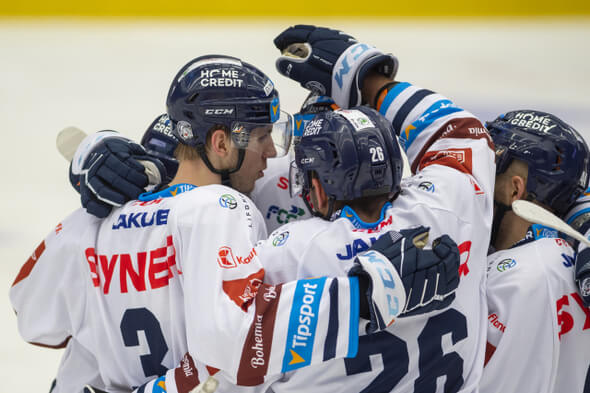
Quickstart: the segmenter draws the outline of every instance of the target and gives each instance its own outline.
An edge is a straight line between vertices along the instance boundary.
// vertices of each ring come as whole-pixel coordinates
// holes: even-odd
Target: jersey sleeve
[[[449,99],[432,91],[414,86],[406,82],[402,82],[395,85],[387,94],[378,109],[392,124],[399,137],[400,144],[406,152],[412,173],[416,173],[430,165],[440,165],[452,168],[472,178],[474,190],[484,193],[493,193],[495,170],[495,154],[492,140],[484,126],[475,116],[456,105]]]
[[[488,313],[486,362],[481,385],[481,392],[511,391],[516,392],[552,392],[553,363],[559,357],[555,349],[555,313],[553,309],[555,304],[551,297],[549,285],[548,271],[544,268],[546,260],[555,256],[550,253],[541,255],[536,247],[528,247],[524,253],[520,250],[493,254],[489,261],[489,266],[487,294],[489,308]],[[531,367],[535,367],[534,378],[522,378],[522,376],[531,374]]]
[[[199,209],[191,208],[193,215],[179,209],[174,216],[178,223],[178,232],[172,234],[183,278],[188,347],[191,355],[207,365],[224,371],[234,384],[250,386],[262,383],[265,375],[275,375],[305,366],[322,362],[326,351],[340,357],[355,355],[358,342],[359,296],[357,279],[345,277],[335,278],[320,277],[271,285],[264,283],[265,275],[264,264],[274,262],[261,259],[256,247],[256,226],[264,227],[264,222],[248,198],[230,189],[216,187],[206,197],[212,203],[203,203],[203,192],[198,198],[202,203]],[[335,317],[337,308],[350,311],[347,321],[338,321]],[[217,202],[223,197],[223,203]]]
[[[9,292],[10,301],[16,314],[19,332],[25,341],[47,347],[62,348],[66,346],[68,340],[81,326],[85,311],[85,277],[81,275],[80,264],[84,262],[77,251],[79,239],[93,227],[96,219],[79,209],[55,227],[39,245],[21,268]]]

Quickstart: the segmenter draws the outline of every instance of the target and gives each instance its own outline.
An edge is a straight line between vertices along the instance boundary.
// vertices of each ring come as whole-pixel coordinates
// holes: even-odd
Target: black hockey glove
[[[378,49],[367,44],[359,43],[352,37],[340,31],[311,25],[298,25],[288,28],[274,39],[275,46],[281,51],[282,55],[276,60],[276,67],[280,73],[298,82],[305,88],[320,95],[331,96],[337,105],[343,108],[361,105],[361,91],[363,80],[368,71],[372,70],[393,79],[397,73],[398,61],[396,57],[390,54],[385,54]]]
[[[81,201],[87,212],[100,218],[106,217],[114,206],[120,206],[130,200],[135,199],[150,185],[158,185],[166,176],[166,169],[160,161],[148,155],[142,146],[122,137],[113,136],[102,139],[92,147],[85,160],[79,178]]]
[[[393,322],[393,317],[402,317],[426,313],[449,306],[455,297],[454,293],[459,283],[459,274],[460,256],[456,243],[446,234],[434,240],[431,251],[423,248],[428,240],[428,228],[420,226],[399,232],[391,231],[381,236],[373,245],[369,251],[358,255],[349,274],[359,276],[362,291],[366,289],[369,315],[363,315],[363,299],[361,299],[361,316],[372,321],[367,330],[370,333],[377,330],[381,330]],[[402,294],[396,293],[397,298],[389,295],[387,308],[376,304],[381,290],[395,290],[396,286],[401,286]],[[371,257],[372,253],[388,259],[398,276],[389,274],[382,266],[383,262]],[[381,280],[375,279],[379,275]]]

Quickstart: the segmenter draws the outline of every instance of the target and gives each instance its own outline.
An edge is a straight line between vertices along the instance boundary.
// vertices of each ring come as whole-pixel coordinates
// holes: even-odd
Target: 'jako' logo
[[[421,191],[422,190],[429,192],[434,193],[435,189],[435,187],[433,183],[426,181],[421,183],[420,183],[418,187]]]
[[[285,244],[289,236],[289,231],[285,231],[275,236],[272,241],[273,246],[277,247]]]
[[[233,195],[229,194],[223,194],[219,199],[219,203],[221,207],[225,208],[234,209],[237,207],[237,202]]]
[[[513,259],[509,258],[501,261],[497,263],[497,269],[499,272],[503,272],[510,269],[516,265],[518,263]]]

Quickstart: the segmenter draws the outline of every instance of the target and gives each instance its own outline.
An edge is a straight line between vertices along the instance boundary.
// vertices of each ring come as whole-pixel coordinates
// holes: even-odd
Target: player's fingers
[[[125,194],[121,193],[119,190],[115,190],[105,184],[99,177],[96,176],[92,178],[87,180],[84,185],[81,189],[85,192],[89,192],[95,195],[94,199],[102,200],[106,203],[113,205],[122,205],[132,198],[127,198]]]
[[[138,185],[121,176],[120,172],[110,169],[108,166],[104,165],[97,171],[97,176],[106,184],[111,186],[111,188],[131,198],[135,198],[144,191],[144,187],[148,185],[147,177],[143,173]],[[129,171],[125,176],[132,177]]]
[[[308,38],[311,33],[315,28],[315,26],[305,25],[296,25],[286,29],[277,36],[273,41],[275,45],[278,49],[282,51],[290,45],[294,43],[307,42]]]
[[[444,258],[454,253],[458,253],[457,245],[449,236],[445,234],[434,240],[432,244],[433,244],[432,248],[436,255],[440,257],[440,258]]]
[[[103,218],[108,216],[113,207],[108,205],[103,202],[97,200],[95,195],[90,192],[88,188],[82,187],[80,192],[82,205],[88,213],[93,215],[99,218]]]
[[[119,161],[116,157],[108,156],[102,166],[97,171],[107,182],[110,178],[106,177],[115,175],[115,176],[124,178],[129,182],[142,188],[148,185],[148,178],[145,174],[145,168],[133,158],[128,158],[124,161]]]
[[[419,305],[421,302],[424,291],[424,286],[426,277],[426,273],[423,269],[414,273],[412,280],[413,284],[411,287],[412,291],[407,300],[408,309],[412,309]]]
[[[439,275],[437,267],[431,267],[425,271],[425,275],[427,279],[424,290],[422,296],[421,303],[425,304],[430,302],[436,294],[439,279]]]
[[[99,218],[103,218],[107,217],[110,213],[113,207],[99,201],[94,200],[90,200],[87,204],[86,207],[86,211],[90,214],[95,216]]]

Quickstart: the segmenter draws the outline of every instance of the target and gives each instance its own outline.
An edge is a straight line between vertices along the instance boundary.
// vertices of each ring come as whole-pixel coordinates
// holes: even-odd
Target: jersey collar
[[[550,227],[545,226],[538,224],[532,224],[528,229],[524,238],[514,244],[511,248],[519,246],[539,239],[546,238],[555,238],[559,237],[558,231]]]
[[[191,184],[185,183],[176,184],[168,187],[162,190],[155,192],[149,192],[143,193],[139,195],[138,200],[143,201],[150,201],[161,198],[173,197],[177,195],[193,189],[197,187],[197,186]]]
[[[380,223],[385,219],[386,211],[392,206],[390,202],[386,202],[381,210],[380,217],[377,221],[370,223],[365,222],[358,216],[354,210],[347,205],[340,210],[335,213],[334,219],[341,218],[346,218],[352,223],[355,228],[360,229],[373,229],[379,226]]]

